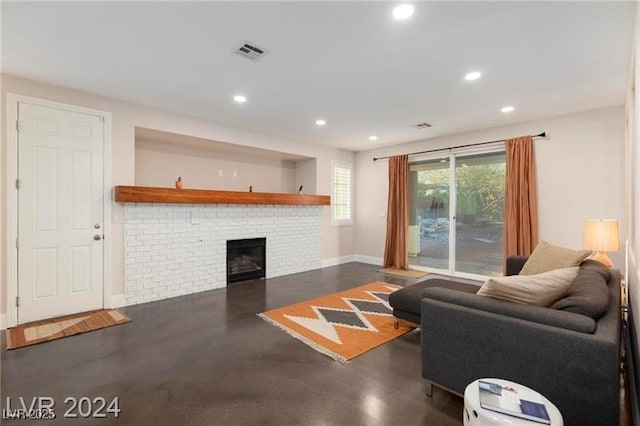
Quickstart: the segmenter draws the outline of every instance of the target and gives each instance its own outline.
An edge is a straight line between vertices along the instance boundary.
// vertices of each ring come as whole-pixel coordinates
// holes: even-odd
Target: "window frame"
[[[336,227],[349,226],[353,226],[354,208],[354,190],[353,186],[354,182],[354,170],[353,163],[344,161],[331,160],[330,176],[331,200],[330,210],[331,222],[331,226]],[[335,190],[335,174],[337,169],[345,169],[349,170],[349,181],[348,185],[349,205],[349,219],[338,219],[335,217],[336,209],[336,204],[333,203],[336,201]]]

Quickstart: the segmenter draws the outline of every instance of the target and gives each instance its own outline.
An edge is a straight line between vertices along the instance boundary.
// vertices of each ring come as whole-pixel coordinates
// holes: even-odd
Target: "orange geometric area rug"
[[[125,323],[132,320],[118,309],[104,309],[95,311],[81,313],[23,324],[6,330],[6,349],[14,349],[57,339],[112,326]]]
[[[388,300],[388,295],[402,287],[382,282],[375,282],[348,290],[258,314],[261,318],[285,331],[292,336],[324,354],[343,363],[347,363],[352,359],[372,349],[403,335],[415,328],[401,322],[398,329],[394,329],[394,318]]]

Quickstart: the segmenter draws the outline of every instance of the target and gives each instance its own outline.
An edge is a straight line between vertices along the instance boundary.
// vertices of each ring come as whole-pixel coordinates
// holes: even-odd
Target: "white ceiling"
[[[417,2],[414,16],[405,21],[395,21],[390,14],[394,3],[388,2],[259,2],[101,2],[2,2],[2,69],[5,73],[152,106],[221,123],[299,141],[358,150],[472,130],[623,103],[628,79],[634,10],[634,2]],[[242,39],[266,48],[269,53],[255,63],[231,52]],[[477,82],[465,82],[463,76],[474,69],[484,73]],[[239,92],[249,97],[246,104],[235,104],[231,97]],[[500,108],[511,103],[516,109],[512,114],[500,114]],[[427,121],[434,127],[418,130],[410,125]],[[317,117],[328,120],[323,129],[314,124]],[[367,140],[372,133],[378,136],[376,143]]]

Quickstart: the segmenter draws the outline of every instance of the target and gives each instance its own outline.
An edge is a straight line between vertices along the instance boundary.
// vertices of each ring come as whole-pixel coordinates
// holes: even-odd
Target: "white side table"
[[[466,387],[464,394],[464,401],[463,422],[464,426],[493,426],[497,425],[502,426],[529,426],[544,425],[541,423],[519,418],[485,409],[480,407],[478,381],[481,380],[498,384],[504,387],[513,388],[519,398],[534,400],[542,400],[548,412],[551,426],[562,426],[564,425],[562,416],[558,409],[546,398],[537,392],[529,388],[519,384],[502,379],[490,378],[476,380]]]

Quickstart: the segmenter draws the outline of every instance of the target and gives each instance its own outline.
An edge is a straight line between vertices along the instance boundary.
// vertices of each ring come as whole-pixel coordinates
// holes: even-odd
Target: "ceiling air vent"
[[[426,122],[422,122],[424,123],[420,123],[412,125],[412,127],[419,129],[423,129],[432,127],[432,125]]]
[[[233,51],[238,54],[254,61],[258,60],[268,52],[264,49],[256,45],[256,44],[245,41],[241,41],[236,47]]]

